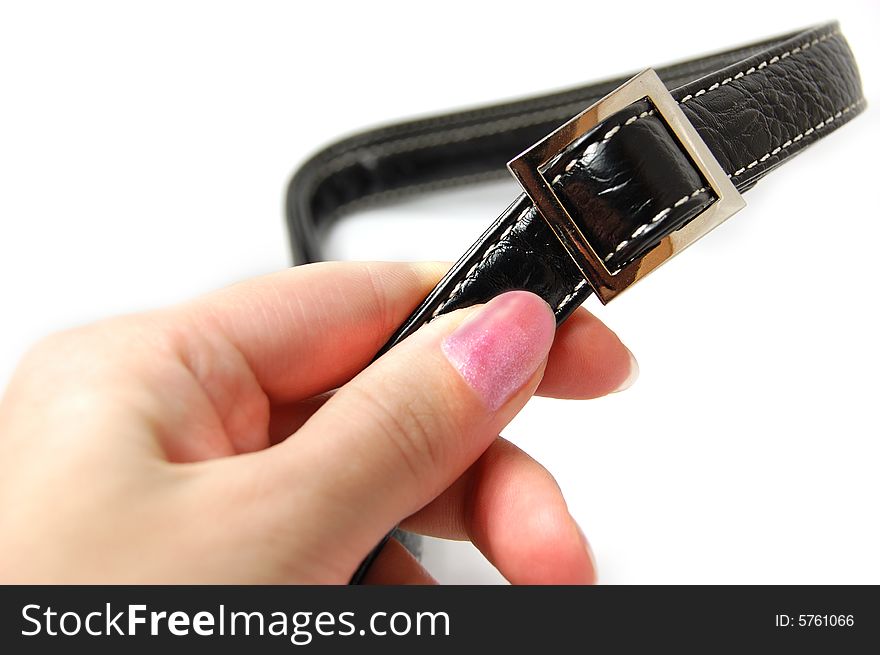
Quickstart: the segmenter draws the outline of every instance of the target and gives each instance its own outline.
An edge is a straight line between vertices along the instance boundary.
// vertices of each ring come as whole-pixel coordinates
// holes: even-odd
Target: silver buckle
[[[634,77],[510,161],[507,165],[574,261],[603,304],[607,302],[716,227],[745,206],[744,200],[686,116],[653,69],[647,69]],[[585,237],[559,199],[542,171],[552,159],[604,119],[645,98],[649,99],[714,192],[717,199],[701,213],[685,225],[666,236],[648,252],[620,269],[612,272]]]

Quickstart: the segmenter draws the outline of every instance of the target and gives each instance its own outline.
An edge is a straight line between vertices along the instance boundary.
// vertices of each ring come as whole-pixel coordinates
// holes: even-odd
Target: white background
[[[599,3],[532,0],[528,3],[138,3],[4,3],[0,12],[0,386],[27,345],[50,331],[107,315],[162,305],[289,264],[281,198],[290,173],[308,154],[343,132],[413,115],[570,86],[721,48],[838,17],[861,63],[869,112],[780,169],[747,195],[748,207],[730,222],[607,308],[588,303],[630,346],[641,363],[642,379],[627,393],[594,402],[533,401],[505,433],[553,471],[593,545],[603,582],[880,583],[878,439],[877,180],[878,2]],[[333,253],[340,258],[455,259],[517,192],[512,181],[431,197],[347,220],[333,235]],[[468,545],[431,543],[424,561],[442,582],[477,582],[501,579]]]

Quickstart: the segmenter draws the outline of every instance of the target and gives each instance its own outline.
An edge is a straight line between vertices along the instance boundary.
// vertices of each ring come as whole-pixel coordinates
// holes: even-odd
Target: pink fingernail
[[[539,296],[525,291],[511,291],[495,297],[447,337],[442,344],[443,353],[465,380],[482,398],[487,406],[493,411],[499,408],[529,380],[547,356],[555,334],[555,320],[552,310]]]

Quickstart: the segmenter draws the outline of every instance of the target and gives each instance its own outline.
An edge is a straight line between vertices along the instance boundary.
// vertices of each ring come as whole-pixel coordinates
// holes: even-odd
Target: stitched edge
[[[448,130],[444,136],[448,137],[451,132],[457,135],[451,139],[441,139],[440,143],[462,142],[495,134],[506,129],[519,129],[543,122],[571,105],[582,106],[584,102],[603,96],[602,91],[587,98],[577,98],[576,94],[587,89],[577,89],[572,92],[564,102],[562,98],[541,108],[541,102],[517,115],[492,119],[487,123]],[[409,137],[398,137],[384,144],[363,145],[340,153],[318,168],[317,179],[324,180],[360,159],[362,151],[375,149],[378,156],[410,152],[433,144],[440,134]],[[760,51],[764,46],[760,45],[747,46],[719,54],[694,63],[689,66],[684,63],[671,67],[674,77],[669,80],[669,85],[674,86],[680,80],[690,76],[694,73],[712,69],[717,61],[744,53]],[[373,195],[377,195],[384,199],[394,193],[393,197],[403,196],[427,188],[442,188],[447,185],[441,183],[436,186],[416,187],[393,190],[372,195],[345,203],[333,211],[337,216],[343,208],[348,209],[352,206],[360,206],[360,201],[370,200]],[[772,58],[743,74],[749,74],[838,34],[842,31],[838,28],[800,46],[793,48],[777,58]],[[654,113],[651,109],[606,132],[604,141],[610,139],[622,127]],[[483,179],[480,173],[471,178],[464,176],[455,179],[459,183]],[[574,160],[567,164],[564,171],[569,172],[578,162]],[[607,86],[607,84],[593,85],[593,90]],[[707,90],[718,88],[722,84],[715,84]],[[583,157],[587,157],[592,152],[588,148]],[[561,179],[560,175],[553,179],[554,183]],[[733,78],[729,78],[723,84],[729,83]],[[698,92],[693,96],[705,94]],[[498,126],[504,124],[504,129]]]
[[[615,126],[608,130],[600,141],[592,142],[587,148],[581,156],[575,158],[568,162],[564,168],[564,172],[555,176],[550,184],[555,184],[561,180],[564,174],[570,171],[575,165],[589,157],[598,149],[599,144],[608,142],[619,132],[621,128],[632,124],[638,120],[651,116],[655,114],[655,109],[644,111],[637,115],[632,116],[622,123]]]
[[[478,108],[420,120],[420,127],[428,129],[451,129],[445,126],[456,120],[479,120],[483,126],[487,127],[500,120],[525,117],[538,111],[563,108],[571,104],[588,102],[602,97],[622,83],[624,79],[589,84],[556,94],[550,94],[536,98],[520,100],[516,102],[517,108],[505,116],[503,112],[510,110],[506,106]],[[711,55],[692,61],[683,61],[664,66],[657,69],[668,81],[668,87],[675,88],[695,74],[703,75],[727,66],[732,63],[768,50],[791,38],[791,35],[779,36],[774,42],[751,44]],[[382,146],[402,139],[419,137],[404,136],[391,132],[354,146],[351,149],[368,149]],[[335,156],[349,152],[348,148]],[[395,129],[395,125],[384,130]]]
[[[352,211],[371,207],[393,199],[404,198],[427,191],[432,191],[467,185],[471,183],[504,180],[512,180],[506,169],[500,169],[468,174],[421,183],[411,185],[397,189],[389,189],[384,191],[376,192],[348,201],[339,205],[328,215],[327,219],[335,218]]]
[[[436,318],[440,311],[447,305],[475,271],[501,244],[523,217],[533,209],[531,206],[524,209],[516,218],[511,220],[511,222],[497,239],[491,243],[481,256],[459,280],[446,297],[431,315],[430,319]]]
[[[798,53],[808,49],[813,46],[828,39],[841,34],[840,28],[820,36],[764,61],[757,65],[726,78],[719,83],[719,81],[706,88],[700,89],[693,94],[689,94],[683,97],[678,103],[683,104],[690,100],[715,90],[734,81],[756,72]]]
[[[751,169],[787,148],[813,133],[822,129],[830,124],[835,120],[840,118],[862,104],[865,100],[861,99],[836,112],[823,120],[769,151],[760,157],[740,168],[727,177],[737,177],[747,170]]]
[[[684,203],[700,194],[705,192],[709,189],[704,186],[682,197],[670,206],[657,213],[653,218],[637,227],[630,237],[621,241],[603,260],[607,262],[618,252],[623,248],[630,243],[631,240],[637,237],[646,231],[652,226],[658,223],[668,216],[672,210],[684,204]]]
[[[683,104],[696,97],[702,96],[721,87],[806,50],[819,43],[841,34],[839,28],[793,48],[714,84],[682,98],[678,104]],[[821,129],[859,105],[862,101],[860,100],[837,112],[828,118],[803,132],[728,176],[734,177],[766,160],[817,130]],[[532,208],[528,208],[522,212],[457,283],[443,301],[431,315],[432,320],[448,304],[470,276],[503,241],[523,215]],[[689,199],[707,190],[706,187],[702,187],[676,201],[673,205],[656,214],[650,221],[638,227],[631,237],[622,241],[603,260],[607,261],[634,238],[667,216],[674,208],[682,205]],[[606,142],[619,132],[620,128],[653,114],[653,109],[632,117],[608,130],[601,141],[590,144],[583,154],[568,162],[564,168],[564,172],[568,172],[578,163],[593,153],[600,143]],[[573,291],[565,296],[557,305],[556,311],[573,298],[586,282],[583,278],[575,287]],[[561,180],[563,174],[558,174],[550,183],[555,184]]]
[[[574,298],[587,282],[586,279],[582,279],[574,288],[571,292],[564,297],[557,305],[555,309],[556,312],[560,311],[565,304]]]
[[[521,108],[516,114],[492,118],[485,122],[452,128],[444,127],[444,133],[393,137],[386,140],[358,145],[334,155],[319,168],[318,178],[322,179],[360,160],[360,155],[365,151],[381,157],[390,154],[402,154],[441,143],[456,143],[493,135],[501,131],[526,127],[543,122],[545,116],[555,119],[561,114],[567,114],[570,107],[577,111],[606,95],[625,80],[600,83],[574,90],[555,101]],[[683,63],[669,67],[668,85],[674,87],[692,77],[694,73],[706,73],[717,69],[717,62],[749,52],[759,52],[770,48],[763,45],[753,45],[726,52],[693,62],[688,66]],[[500,123],[506,123],[504,128],[498,128]]]
[[[706,88],[701,89],[693,94],[686,95],[677,103],[681,105],[696,97],[705,95],[733,81],[754,73],[798,53],[802,52],[819,43],[841,34],[839,28],[832,31],[766,60],[757,65],[726,78],[722,82],[717,82]],[[569,161],[564,168],[564,172],[568,172],[579,163],[584,161],[598,148],[597,144],[607,142],[624,127],[629,125],[640,119],[654,114],[654,110],[650,110],[633,117],[609,129],[601,140],[590,144],[583,154]],[[552,180],[554,184],[562,178],[563,174],[559,174]]]
[[[527,128],[536,125],[557,120],[560,113],[568,114],[569,108],[575,110],[583,107],[583,101],[574,101],[566,104],[521,116],[494,120],[490,125],[480,124],[449,129],[443,133],[432,134],[400,138],[380,146],[353,149],[342,153],[320,166],[315,176],[317,180],[323,180],[353,164],[361,162],[364,154],[368,153],[377,158],[392,155],[399,155],[434,146],[461,143],[491,136],[504,132]]]
[[[399,137],[390,142],[357,148],[337,155],[320,168],[317,177],[323,179],[360,160],[363,149],[374,152],[375,156],[385,156],[389,154],[402,154],[423,148],[441,144],[462,142],[493,135],[503,131],[528,127],[554,118],[566,108],[570,106],[583,107],[584,99],[580,98],[538,110],[532,110],[520,115],[494,119],[488,124],[479,124],[449,129],[442,134],[432,134],[407,137]],[[682,99],[680,104],[757,71],[841,33],[840,28],[836,29],[770,59],[757,66],[725,79],[722,83],[714,84]],[[676,80],[686,76],[677,74]],[[591,98],[602,97],[601,93]],[[630,123],[622,123],[618,128]],[[617,132],[612,127],[609,132]],[[606,135],[609,139],[614,134]]]
[[[806,137],[824,128],[862,104],[865,99],[861,99],[832,114],[827,118],[774,148],[752,162],[740,168],[728,177],[735,177],[763,162]],[[439,313],[450,301],[461,288],[470,276],[502,242],[527,212],[531,211],[534,207],[529,207],[522,211],[503,232],[497,240],[490,245],[480,258],[456,284],[444,300],[431,315],[431,319],[436,318]],[[608,261],[613,255],[628,244],[630,240],[637,237],[645,231],[652,225],[662,221],[674,208],[678,207],[699,194],[708,191],[708,187],[701,187],[677,200],[673,205],[660,211],[649,221],[639,226],[628,239],[621,241],[612,252],[605,257],[603,261]],[[583,279],[556,306],[555,311],[560,311],[565,304],[574,298],[587,281]]]

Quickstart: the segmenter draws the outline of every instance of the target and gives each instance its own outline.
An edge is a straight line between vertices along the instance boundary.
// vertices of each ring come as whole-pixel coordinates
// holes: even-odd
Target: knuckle
[[[376,386],[359,390],[369,415],[369,421],[376,433],[400,459],[404,467],[416,478],[421,477],[423,471],[442,466],[444,462],[444,435],[450,431],[449,421],[443,417],[444,413],[436,410],[420,398],[413,398],[411,394],[397,392],[387,387]]]

